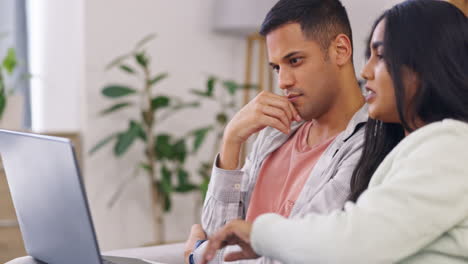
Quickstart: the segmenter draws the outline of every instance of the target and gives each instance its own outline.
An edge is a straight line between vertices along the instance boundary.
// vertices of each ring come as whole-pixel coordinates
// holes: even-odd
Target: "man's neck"
[[[354,82],[350,82],[340,91],[342,91],[328,111],[318,118],[313,120],[312,119],[313,125],[309,131],[307,142],[309,146],[313,146],[330,138],[345,130],[349,122],[357,111],[363,106],[365,102],[358,84],[354,78]],[[352,85],[348,84],[352,83]]]

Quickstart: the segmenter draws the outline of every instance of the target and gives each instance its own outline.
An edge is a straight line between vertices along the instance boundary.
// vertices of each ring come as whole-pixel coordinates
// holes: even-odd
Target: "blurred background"
[[[255,34],[267,11],[275,4],[276,0],[192,0],[178,1],[156,0],[67,0],[0,0],[0,127],[10,129],[71,138],[75,145],[101,250],[108,250],[184,241],[192,224],[200,222],[199,216],[213,158],[216,153],[224,125],[236,111],[259,91],[263,89],[277,91],[275,77],[267,65],[267,56],[263,40]],[[365,40],[375,19],[386,8],[400,1],[396,0],[342,0],[348,11],[353,30],[355,67],[358,74],[364,63]],[[0,174],[0,261],[8,261],[25,253],[3,170]]]

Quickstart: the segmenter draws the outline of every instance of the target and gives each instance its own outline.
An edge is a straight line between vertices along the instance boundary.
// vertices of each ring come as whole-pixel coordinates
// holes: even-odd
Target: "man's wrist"
[[[218,163],[219,168],[227,170],[234,170],[238,168],[239,161],[239,157],[242,144],[238,143],[230,142],[223,142],[222,148],[220,154],[219,165]]]

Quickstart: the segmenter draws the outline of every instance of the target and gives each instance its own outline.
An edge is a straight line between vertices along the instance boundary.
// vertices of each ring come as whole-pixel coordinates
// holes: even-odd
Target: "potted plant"
[[[128,127],[123,131],[115,132],[100,141],[90,150],[91,154],[108,144],[113,143],[113,152],[116,157],[122,157],[137,140],[145,144],[139,164],[135,164],[135,178],[142,170],[151,183],[150,191],[153,201],[153,216],[155,221],[156,243],[165,243],[163,213],[171,210],[171,194],[176,193],[183,193],[197,190],[198,186],[190,181],[190,174],[185,167],[185,162],[188,155],[194,154],[204,141],[207,129],[202,128],[189,131],[184,136],[179,137],[166,133],[158,133],[156,129],[161,122],[183,109],[198,107],[199,101],[187,102],[177,97],[167,95],[158,89],[158,84],[168,77],[167,73],[154,74],[151,69],[151,59],[144,46],[155,38],[154,34],[146,37],[137,43],[131,51],[115,59],[108,65],[107,69],[118,69],[123,73],[135,77],[142,85],[139,89],[125,84],[108,84],[102,90],[102,95],[113,101],[112,105],[102,111],[101,115],[114,114],[123,109],[132,107],[138,109],[139,118],[128,120]],[[112,207],[126,186],[125,181],[118,187],[108,205]]]
[[[17,66],[17,61],[16,54],[14,48],[9,48],[7,51],[5,56],[1,59],[0,72],[0,120],[3,119],[3,115],[7,106],[8,98],[10,96],[13,94],[13,88],[7,87],[6,81],[6,77],[12,75],[14,71]]]

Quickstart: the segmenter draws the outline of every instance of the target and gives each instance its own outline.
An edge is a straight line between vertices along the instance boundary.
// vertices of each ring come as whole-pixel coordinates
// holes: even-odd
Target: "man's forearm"
[[[242,144],[231,142],[228,140],[223,140],[218,167],[222,169],[229,170],[234,170],[238,168],[239,161],[239,157]]]

